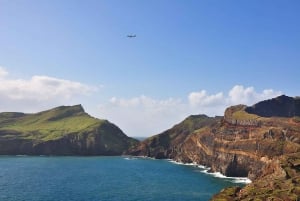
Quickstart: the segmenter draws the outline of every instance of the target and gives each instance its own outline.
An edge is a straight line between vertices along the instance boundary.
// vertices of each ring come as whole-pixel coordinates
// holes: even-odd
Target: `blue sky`
[[[284,93],[291,96],[299,96],[300,56],[300,2],[296,0],[269,0],[235,1],[207,0],[203,1],[163,0],[144,1],[138,0],[90,0],[86,1],[56,0],[0,0],[0,111],[16,111],[33,112],[59,105],[83,104],[87,112],[99,118],[108,119],[119,126],[127,135],[147,136],[161,132],[191,114],[205,113],[209,115],[221,115],[227,106],[240,103],[249,104]],[[136,34],[137,38],[127,38],[127,34]]]

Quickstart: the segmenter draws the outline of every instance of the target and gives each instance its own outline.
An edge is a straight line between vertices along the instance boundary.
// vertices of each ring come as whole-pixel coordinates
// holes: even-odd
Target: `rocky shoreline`
[[[241,189],[239,188],[232,188],[224,190],[214,197],[212,200],[249,200],[253,199],[264,200],[270,199],[277,200],[295,200],[299,199],[300,175],[298,162],[294,163],[289,163],[291,156],[295,162],[300,158],[300,122],[296,116],[288,116],[285,114],[298,114],[299,108],[299,98],[293,98],[285,96],[281,96],[270,100],[250,107],[255,108],[263,108],[259,105],[263,104],[267,114],[275,114],[278,116],[258,116],[263,112],[255,110],[258,114],[247,112],[247,106],[241,105],[233,106],[226,109],[224,117],[208,117],[204,115],[199,115],[191,116],[167,131],[149,138],[142,142],[136,147],[129,149],[128,154],[152,157],[159,159],[170,159],[184,163],[192,163],[204,165],[211,168],[211,172],[218,172],[229,177],[247,177],[254,182]],[[264,186],[260,185],[263,181],[269,181]],[[274,111],[274,105],[279,108],[278,111]],[[277,193],[277,189],[281,189],[282,194]],[[291,180],[287,185],[286,180]]]
[[[260,102],[252,106],[239,105],[230,107],[225,110],[224,116],[209,117],[205,115],[192,115],[173,127],[159,134],[140,142],[127,136],[115,125],[106,120],[102,120],[94,118],[85,113],[81,105],[71,106],[63,106],[34,114],[12,113],[0,113],[0,155],[17,155],[21,154],[30,155],[127,155],[149,157],[159,159],[170,159],[182,163],[190,163],[210,167],[210,172],[214,173],[218,172],[228,177],[246,177],[253,181],[244,188],[234,187],[225,189],[211,199],[214,200],[282,200],[287,201],[300,200],[300,98],[294,98],[282,95],[276,98]]]

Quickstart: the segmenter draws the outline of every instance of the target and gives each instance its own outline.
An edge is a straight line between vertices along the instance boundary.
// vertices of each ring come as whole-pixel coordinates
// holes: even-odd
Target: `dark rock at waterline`
[[[211,172],[220,172],[226,176],[239,177],[248,177],[254,182],[242,189],[233,187],[225,190],[211,199],[214,200],[252,200],[256,199],[265,200],[269,199],[282,200],[299,200],[300,190],[300,159],[300,129],[299,106],[299,98],[294,98],[283,96],[260,102],[250,107],[243,105],[232,106],[226,109],[224,117],[216,117],[214,118],[201,115],[196,118],[190,117],[166,131],[162,133],[149,138],[129,150],[128,153],[135,155],[140,155],[158,158],[170,158],[177,161],[185,163],[195,163],[211,167]],[[276,190],[277,186],[280,190]]]

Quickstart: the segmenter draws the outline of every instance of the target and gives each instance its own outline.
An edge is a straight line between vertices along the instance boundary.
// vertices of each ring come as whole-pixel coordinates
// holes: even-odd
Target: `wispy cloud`
[[[162,100],[155,99],[142,95],[141,96],[128,99],[112,97],[109,102],[105,104],[101,104],[99,107],[99,113],[102,118],[106,118],[117,124],[119,126],[129,135],[142,136],[146,134],[149,135],[155,134],[163,128],[167,128],[166,125],[171,126],[175,122],[183,118],[186,113],[184,113],[185,106],[180,99],[175,99],[171,98]]]
[[[95,87],[91,86],[78,82],[46,76],[41,76],[37,75],[33,76],[29,79],[13,79],[9,77],[9,73],[2,67],[0,67],[0,99],[1,103],[0,110],[13,110],[16,108],[21,108],[23,107],[22,111],[27,111],[34,107],[37,109],[39,105],[51,105],[60,104],[64,103],[73,98],[78,96],[87,95],[98,89]]]
[[[8,75],[8,72],[5,70],[6,69],[0,66],[0,79],[1,79],[7,75]]]
[[[100,96],[96,92],[99,87],[92,86],[79,82],[47,76],[35,75],[28,79],[16,79],[11,77],[5,68],[0,67],[0,111],[11,111],[34,112],[39,111],[60,105],[68,105],[76,103],[88,104],[88,107],[93,114],[100,118],[108,119],[117,125],[129,135],[142,136],[147,136],[157,134],[179,122],[189,115],[194,114],[206,114],[210,116],[223,115],[224,110],[230,105],[241,104],[251,105],[262,100],[272,98],[282,94],[282,92],[271,89],[256,91],[254,87],[246,87],[242,85],[235,85],[230,90],[216,93],[210,93],[204,89],[190,92],[183,98],[172,97],[164,99],[157,99],[144,95],[129,98],[125,98],[114,96],[96,107],[93,100]],[[84,102],[77,102],[80,100]]]
[[[189,115],[194,114],[206,114],[210,116],[223,115],[224,110],[230,105],[241,104],[251,105],[262,100],[272,98],[282,94],[282,92],[271,89],[267,89],[260,92],[255,91],[254,87],[245,87],[241,85],[237,85],[232,87],[228,92],[219,92],[215,94],[210,94],[205,90],[201,90],[197,92],[192,92],[188,94],[186,99],[184,100],[173,98],[164,99],[160,100],[151,98],[144,95],[127,99],[123,98],[112,97],[106,104],[101,104],[99,107],[99,113],[114,122],[122,128],[130,135],[151,135],[156,134],[168,128],[182,120]]]
[[[255,102],[281,95],[283,93],[279,91],[275,91],[272,89],[266,89],[261,92],[256,92],[254,88],[255,87],[245,87],[241,85],[236,85],[230,90],[228,95],[227,102],[231,104],[245,104],[247,105],[255,103]]]
[[[207,107],[219,105],[224,103],[223,102],[224,97],[222,92],[215,94],[210,95],[204,90],[202,90],[198,92],[191,92],[188,96],[189,104],[192,106],[200,106]]]

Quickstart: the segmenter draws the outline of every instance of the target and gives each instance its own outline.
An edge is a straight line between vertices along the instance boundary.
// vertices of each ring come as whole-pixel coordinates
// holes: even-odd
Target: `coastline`
[[[219,172],[208,172],[212,169],[211,168],[203,165],[197,164],[196,162],[192,163],[184,163],[176,161],[172,159],[165,159],[168,161],[174,164],[180,165],[193,166],[199,168],[200,172],[204,174],[210,175],[214,177],[219,178],[226,179],[233,183],[238,184],[244,184],[246,185],[252,183],[252,181],[247,177],[228,177]]]
[[[209,175],[213,177],[224,179],[229,181],[234,184],[242,184],[246,185],[252,183],[252,179],[251,181],[248,177],[230,177],[226,176],[219,172],[208,172],[212,169],[211,168],[200,164],[195,163],[197,162],[189,163],[185,163],[176,161],[172,159],[161,159],[164,160],[168,161],[171,163],[178,165],[193,166],[198,168],[200,173]],[[123,155],[122,158],[123,156],[125,160],[136,159],[140,158],[141,159],[162,160],[151,157],[145,156],[133,156]]]

